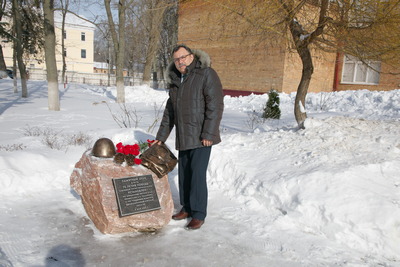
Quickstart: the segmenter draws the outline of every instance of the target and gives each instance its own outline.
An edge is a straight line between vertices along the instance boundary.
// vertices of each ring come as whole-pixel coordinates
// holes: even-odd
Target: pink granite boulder
[[[70,180],[71,187],[80,195],[85,209],[89,217],[93,222],[97,229],[103,233],[110,234],[129,232],[155,231],[168,224],[171,218],[174,207],[167,175],[161,178],[159,178],[151,171],[142,166],[128,166],[115,164],[112,158],[98,158],[91,156],[90,151],[86,151],[82,156],[80,160],[76,163],[75,168],[71,175]],[[145,175],[150,175],[152,176],[160,205],[160,209],[120,217],[118,207],[117,199],[112,180],[114,178],[135,177]]]

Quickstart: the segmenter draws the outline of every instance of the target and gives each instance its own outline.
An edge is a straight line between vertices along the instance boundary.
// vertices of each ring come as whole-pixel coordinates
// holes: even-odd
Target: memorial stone
[[[154,231],[160,229],[170,222],[174,207],[167,175],[159,179],[153,172],[144,167],[136,165],[135,166],[119,165],[113,162],[112,158],[99,158],[92,156],[88,150],[83,154],[81,159],[76,164],[73,172],[70,178],[71,187],[80,195],[84,207],[88,215],[98,230],[107,234],[111,234],[127,232],[150,231]],[[130,205],[136,205],[134,212],[129,211],[125,214],[126,208],[121,212],[118,202],[117,194],[114,183],[124,179],[134,186],[138,177],[142,178],[143,184],[136,183],[145,193],[141,195],[131,195],[132,199],[136,197],[136,202],[131,200]],[[142,209],[138,206],[140,201],[146,204]],[[131,194],[135,193],[131,190]],[[148,205],[152,205],[149,209]]]

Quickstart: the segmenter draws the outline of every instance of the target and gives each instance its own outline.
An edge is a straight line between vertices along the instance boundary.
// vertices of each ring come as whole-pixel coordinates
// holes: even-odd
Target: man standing
[[[184,45],[178,45],[173,50],[173,61],[168,68],[167,79],[169,90],[169,97],[157,135],[155,144],[166,141],[172,129],[176,125],[176,148],[179,152],[179,161],[178,165],[179,177],[179,187],[180,203],[182,207],[181,211],[171,217],[175,220],[181,220],[190,217],[193,218],[185,228],[189,229],[198,229],[203,225],[207,212],[208,194],[206,176],[211,150],[211,146],[221,142],[219,128],[223,110],[223,94],[221,82],[216,72],[210,66],[210,58],[205,52],[197,50],[193,52],[190,48]]]

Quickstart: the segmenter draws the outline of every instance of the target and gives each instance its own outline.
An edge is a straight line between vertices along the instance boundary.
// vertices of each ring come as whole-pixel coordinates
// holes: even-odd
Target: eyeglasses
[[[178,58],[174,58],[173,61],[176,63],[181,62],[179,61],[183,60],[190,55],[192,54],[190,52],[189,54],[182,56]]]

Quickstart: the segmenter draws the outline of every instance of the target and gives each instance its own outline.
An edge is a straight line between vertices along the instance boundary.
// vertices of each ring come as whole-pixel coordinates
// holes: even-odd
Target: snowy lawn
[[[308,94],[306,106],[308,117],[305,130],[297,130],[293,112],[294,94],[280,94],[282,116],[280,120],[263,121],[259,118],[268,95],[253,95],[235,98],[225,97],[225,109],[221,128],[223,143],[213,147],[208,173],[209,195],[209,214],[203,227],[195,232],[183,229],[187,221],[173,221],[156,233],[129,233],[117,235],[103,235],[94,226],[88,217],[77,194],[70,188],[69,179],[75,164],[86,150],[99,138],[108,137],[116,143],[135,143],[148,136],[154,137],[159,125],[152,126],[160,116],[168,96],[167,92],[140,86],[126,88],[127,109],[136,111],[137,121],[128,128],[120,128],[112,116],[122,114],[120,106],[115,103],[116,89],[79,84],[69,84],[65,89],[60,84],[61,112],[48,111],[46,81],[28,81],[29,98],[23,99],[12,91],[12,79],[1,79],[0,87],[0,266],[302,266],[400,266],[400,90],[385,92],[356,91]],[[177,169],[168,175],[176,210],[180,210],[177,187]],[[174,152],[174,135],[166,142]]]

